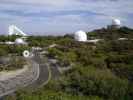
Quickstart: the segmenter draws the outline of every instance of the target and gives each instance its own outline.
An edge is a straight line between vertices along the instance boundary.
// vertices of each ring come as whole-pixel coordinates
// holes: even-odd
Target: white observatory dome
[[[87,41],[87,36],[86,32],[85,32],[81,30],[79,31],[78,31],[74,34],[74,38],[76,41],[80,41],[84,42]]]
[[[121,21],[118,19],[113,19],[112,21],[112,25],[115,25],[120,26],[121,25]]]
[[[15,44],[26,44],[26,43],[23,39],[19,38],[18,37],[15,41]]]

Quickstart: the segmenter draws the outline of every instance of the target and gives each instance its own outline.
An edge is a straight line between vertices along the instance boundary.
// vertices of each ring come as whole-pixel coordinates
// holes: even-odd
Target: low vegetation
[[[8,59],[11,59],[8,61],[2,61],[4,62],[0,64],[0,71],[10,71],[20,69],[24,67],[25,64],[26,66],[27,62],[25,59],[18,57],[13,57]]]

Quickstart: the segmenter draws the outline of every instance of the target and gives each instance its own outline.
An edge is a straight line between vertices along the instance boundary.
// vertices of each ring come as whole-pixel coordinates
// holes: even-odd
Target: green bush
[[[114,75],[108,70],[102,70],[90,67],[88,68],[79,67],[78,69],[68,73],[67,76],[60,80],[60,84],[59,84],[62,88],[60,89],[64,89],[61,91],[65,91],[71,94],[75,94],[80,95],[78,94],[87,95],[97,95],[106,98],[113,98],[118,99],[122,98],[126,95],[128,87],[128,82],[127,80],[123,80],[119,78]]]
[[[116,75],[122,78],[126,78],[131,81],[133,80],[133,55],[132,54],[128,55],[130,54],[120,55],[111,55],[113,54],[109,55],[105,61],[106,63],[108,68],[112,70]]]
[[[8,53],[4,48],[0,48],[0,56],[4,56],[8,54]]]
[[[97,96],[80,96],[72,95],[61,92],[59,92],[51,90],[38,90],[40,91],[32,92],[19,91],[16,93],[16,97],[12,98],[14,97],[9,96],[4,99],[7,100],[14,100],[12,99],[17,100],[103,100],[103,99]]]

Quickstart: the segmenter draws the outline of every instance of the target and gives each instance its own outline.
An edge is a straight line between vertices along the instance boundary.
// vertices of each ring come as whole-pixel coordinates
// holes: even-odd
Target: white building
[[[87,41],[87,36],[86,32],[85,32],[81,30],[79,31],[78,31],[74,34],[74,38],[76,41],[85,42]]]
[[[4,42],[3,44],[12,45],[15,43],[11,41],[6,41],[8,42]]]
[[[112,21],[112,25],[119,26],[121,25],[121,21],[118,19],[113,19]]]
[[[21,38],[17,38],[15,41],[15,44],[20,45],[20,44],[24,45],[28,44]]]
[[[112,21],[111,25],[108,25],[107,28],[112,30],[113,29],[119,29],[121,26],[121,21],[118,19],[112,19]]]

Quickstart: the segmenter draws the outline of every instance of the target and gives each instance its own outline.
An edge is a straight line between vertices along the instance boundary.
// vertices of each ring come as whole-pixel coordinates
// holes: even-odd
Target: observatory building
[[[120,28],[121,24],[121,21],[118,19],[113,19],[112,22],[112,27],[115,28]]]
[[[11,35],[9,36],[14,35],[25,36],[29,36],[26,34],[14,25],[10,25],[12,26],[9,26],[9,30],[8,35]]]
[[[15,44],[19,45],[23,45],[27,44],[22,38],[18,38],[15,40]]]
[[[86,32],[79,30],[81,31],[77,31],[74,35],[75,42],[76,41],[83,42],[96,44],[98,42],[103,40],[101,39],[95,39],[87,40],[87,36]]]
[[[112,24],[108,26],[108,29],[119,29],[121,26],[121,21],[118,19],[112,19]]]
[[[118,19],[113,19],[112,21],[112,25],[120,26],[121,24],[120,20]]]
[[[27,45],[27,41],[26,43],[25,41],[28,35],[26,34],[14,25],[10,25],[12,26],[9,26],[9,28],[8,32],[9,30],[8,35],[10,36],[14,35],[18,35],[22,37],[20,38],[18,38],[14,41],[12,41],[0,42],[0,44],[15,45],[13,44],[22,45]]]
[[[79,31],[78,31],[74,34],[74,38],[76,41],[85,42],[87,41],[87,36],[86,32],[85,32],[81,30]]]

